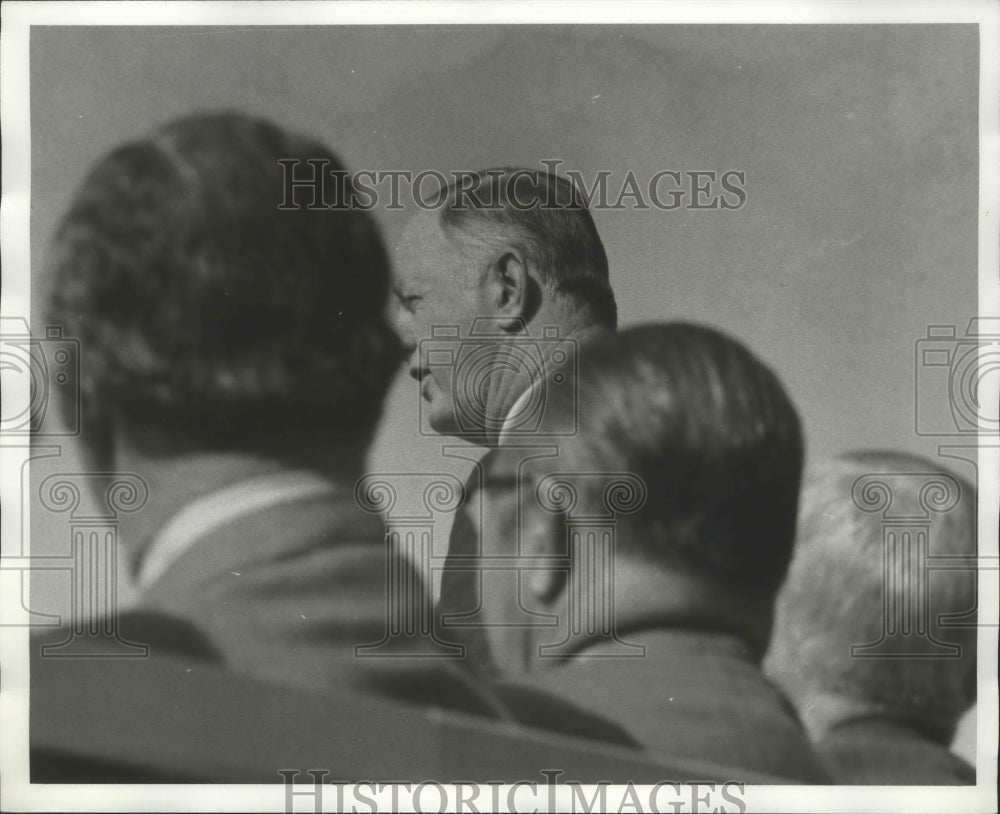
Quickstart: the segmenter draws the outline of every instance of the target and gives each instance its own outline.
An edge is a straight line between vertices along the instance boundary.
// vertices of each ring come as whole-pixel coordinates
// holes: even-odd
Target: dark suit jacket
[[[560,781],[657,783],[665,777],[702,778],[701,767],[682,760],[664,762],[638,751],[518,726],[502,721],[396,702],[345,689],[334,695],[307,693],[233,674],[213,664],[163,649],[197,636],[185,624],[147,617],[141,620],[154,651],[149,659],[78,658],[37,660],[32,664],[31,777],[35,783],[180,783],[282,783],[281,769],[309,784],[309,770],[326,771],[325,781],[502,781],[543,780],[542,770],[561,770]],[[138,634],[141,625],[132,624],[129,633]]]
[[[974,785],[976,781],[976,770],[942,744],[932,741],[913,728],[897,722],[874,718],[847,721],[831,730],[816,743],[817,750],[832,777],[839,783],[857,785]]]
[[[377,516],[362,513],[348,494],[310,498],[245,515],[206,534],[182,553],[154,583],[141,591],[135,607],[124,615],[121,628],[127,640],[150,646],[150,658],[155,662],[157,655],[221,662],[230,673],[288,689],[329,696],[357,693],[414,707],[433,707],[634,747],[634,741],[617,725],[541,692],[482,682],[451,659],[396,657],[404,645],[408,654],[424,645],[419,637],[389,646],[380,658],[357,658],[354,647],[383,641],[387,625],[386,597],[387,567],[384,526]],[[72,684],[74,671],[84,670],[88,659],[38,658],[41,645],[66,638],[58,632],[34,640],[32,680]],[[406,594],[413,603],[424,601],[417,589]],[[413,573],[404,575],[411,586],[422,585]]]
[[[736,637],[717,632],[660,628],[630,631],[624,639],[647,646],[645,659],[600,659],[607,646],[598,643],[580,653],[588,658],[563,659],[550,668],[531,673],[528,679],[532,686],[561,695],[564,699],[617,721],[647,749],[771,775],[786,782],[817,783],[828,782],[794,710],[779,690],[766,679],[744,644]],[[724,779],[740,780],[739,776]]]
[[[464,617],[471,618],[481,607],[481,574],[475,570],[477,558],[482,555],[481,542],[465,511],[461,511],[456,514],[450,534],[445,570],[441,578],[440,594],[435,610],[435,623],[440,636],[443,640],[460,644],[464,649],[464,661],[466,668],[482,676],[496,672],[483,627],[448,624]],[[481,474],[494,451],[489,450],[466,480],[465,493],[477,501],[482,499]]]
[[[358,511],[350,493],[312,497],[244,515],[205,534],[179,555],[156,581],[139,589],[135,608],[183,619],[196,626],[215,646],[229,667],[256,677],[288,685],[323,690],[340,680],[353,655],[353,646],[379,641],[386,629],[384,529],[378,518]]]

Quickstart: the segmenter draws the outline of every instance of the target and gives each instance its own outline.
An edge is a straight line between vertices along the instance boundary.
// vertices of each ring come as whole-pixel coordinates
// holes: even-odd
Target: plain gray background
[[[680,318],[722,327],[750,345],[779,372],[804,416],[810,459],[857,447],[898,448],[934,457],[939,440],[914,433],[915,343],[931,324],[957,324],[959,333],[977,310],[978,42],[975,26],[772,26],[182,28],[32,28],[31,41],[33,326],[39,332],[43,249],[69,196],[89,167],[111,148],[173,118],[202,110],[238,108],[329,142],[351,169],[450,170],[502,165],[538,166],[541,158],[559,159],[588,178],[608,169],[613,190],[630,169],[642,180],[661,170],[744,170],[749,201],[740,211],[599,211],[594,214],[609,255],[622,324]],[[440,459],[440,440],[417,436],[417,387],[404,375],[396,387],[370,467],[378,471],[454,470]],[[68,552],[66,517],[34,511],[32,546],[35,554]],[[37,577],[32,604],[37,611],[66,609],[65,574]],[[70,442],[60,459],[39,465],[34,482],[52,471],[74,471],[81,466]],[[387,241],[393,246],[407,215],[379,212]]]

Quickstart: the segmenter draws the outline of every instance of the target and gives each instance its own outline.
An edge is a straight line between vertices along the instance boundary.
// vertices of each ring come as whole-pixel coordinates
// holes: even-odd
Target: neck
[[[666,629],[714,632],[735,637],[746,644],[755,660],[760,661],[769,639],[772,621],[771,600],[749,596],[737,590],[728,590],[709,580],[683,573],[672,572],[657,564],[620,555],[615,558],[615,610],[614,623],[616,632],[627,637],[630,631]],[[491,630],[495,661],[514,671],[533,671],[551,666],[550,662],[543,663],[532,657],[540,646],[562,639],[563,629],[533,627],[520,630]],[[568,589],[563,589],[543,611],[555,613],[560,620],[569,620]]]
[[[321,476],[352,489],[362,469],[358,464],[317,466],[310,460],[301,466],[263,454],[234,451],[187,451],[172,455],[143,453],[127,445],[120,445],[115,456],[115,471],[136,473],[147,483],[149,494],[148,502],[140,512],[121,516],[119,529],[123,553],[131,569],[135,567],[159,530],[181,509],[200,498],[245,480],[299,468],[310,468]]]
[[[559,350],[572,352],[602,329],[584,322],[574,314],[553,306],[538,309],[527,328],[528,335],[521,334],[511,339],[520,343],[533,343],[532,348],[537,348],[544,371],[550,366],[552,354]],[[489,416],[507,417],[518,399],[536,383],[538,373],[515,363],[509,366],[499,365],[490,380],[486,409]],[[497,446],[500,431],[489,428],[479,442],[485,446]],[[546,338],[544,329],[554,326],[558,328],[558,338]]]
[[[616,611],[620,626],[634,628],[643,625],[717,631],[733,635],[745,642],[758,663],[762,659],[770,638],[773,619],[773,597],[751,593],[732,586],[724,586],[712,579],[632,557],[618,555],[615,562]]]

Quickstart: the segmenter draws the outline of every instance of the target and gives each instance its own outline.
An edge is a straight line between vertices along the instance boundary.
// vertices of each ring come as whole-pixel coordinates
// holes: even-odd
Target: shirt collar
[[[512,404],[500,429],[498,436],[497,445],[501,445],[512,441],[511,434],[517,428],[517,424],[513,423],[512,419],[517,419],[523,410],[527,408],[531,400],[535,395],[535,391],[540,385],[540,379],[534,379],[531,383]]]
[[[241,517],[295,501],[334,494],[338,489],[331,481],[314,472],[303,470],[292,470],[263,475],[241,481],[209,494],[188,504],[172,517],[154,537],[140,562],[136,578],[136,588],[146,588],[162,576],[176,559],[198,541],[213,531]]]

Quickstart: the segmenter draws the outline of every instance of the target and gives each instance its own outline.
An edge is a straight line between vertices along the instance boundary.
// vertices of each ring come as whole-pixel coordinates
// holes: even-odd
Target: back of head
[[[799,415],[775,374],[740,343],[715,330],[682,322],[640,326],[602,336],[581,349],[579,384],[579,433],[561,444],[560,465],[567,463],[575,471],[632,473],[643,480],[647,495],[641,510],[619,520],[618,556],[639,558],[678,575],[686,574],[730,592],[762,598],[767,608],[786,571],[793,543],[803,450]]]
[[[390,283],[387,257],[370,214],[347,207],[331,211],[298,206],[280,209],[285,184],[279,159],[326,159],[335,170],[341,162],[322,144],[284,131],[267,121],[235,113],[197,115],[168,124],[149,136],[117,148],[95,166],[76,193],[55,234],[49,263],[52,277],[49,317],[81,340],[84,440],[97,455],[106,455],[112,426],[168,451],[182,447],[283,449],[281,439],[297,434],[366,446],[399,358],[398,341],[383,316]]]
[[[853,452],[822,463],[810,471],[805,483],[794,559],[777,603],[775,626],[766,668],[805,709],[821,698],[841,709],[905,721],[946,743],[960,715],[975,700],[976,628],[942,626],[942,615],[965,613],[976,606],[975,575],[973,571],[912,572],[909,578],[894,574],[887,545],[894,534],[904,546],[896,565],[923,568],[916,537],[921,515],[928,521],[930,556],[974,557],[976,552],[976,500],[974,487],[927,459],[897,452]],[[927,630],[906,630],[912,636],[888,636],[893,612],[927,616]],[[914,638],[960,645],[961,655],[914,657]],[[879,643],[878,653],[852,652],[852,647]],[[939,501],[948,492],[955,498],[953,505]],[[821,728],[837,723],[832,720],[816,723]]]
[[[462,176],[459,181],[443,190],[439,214],[441,227],[449,234],[488,247],[514,239],[552,293],[570,305],[587,326],[613,328],[617,325],[617,308],[609,280],[608,261],[604,247],[583,197],[569,180],[555,174],[526,169],[498,168],[483,170]]]

